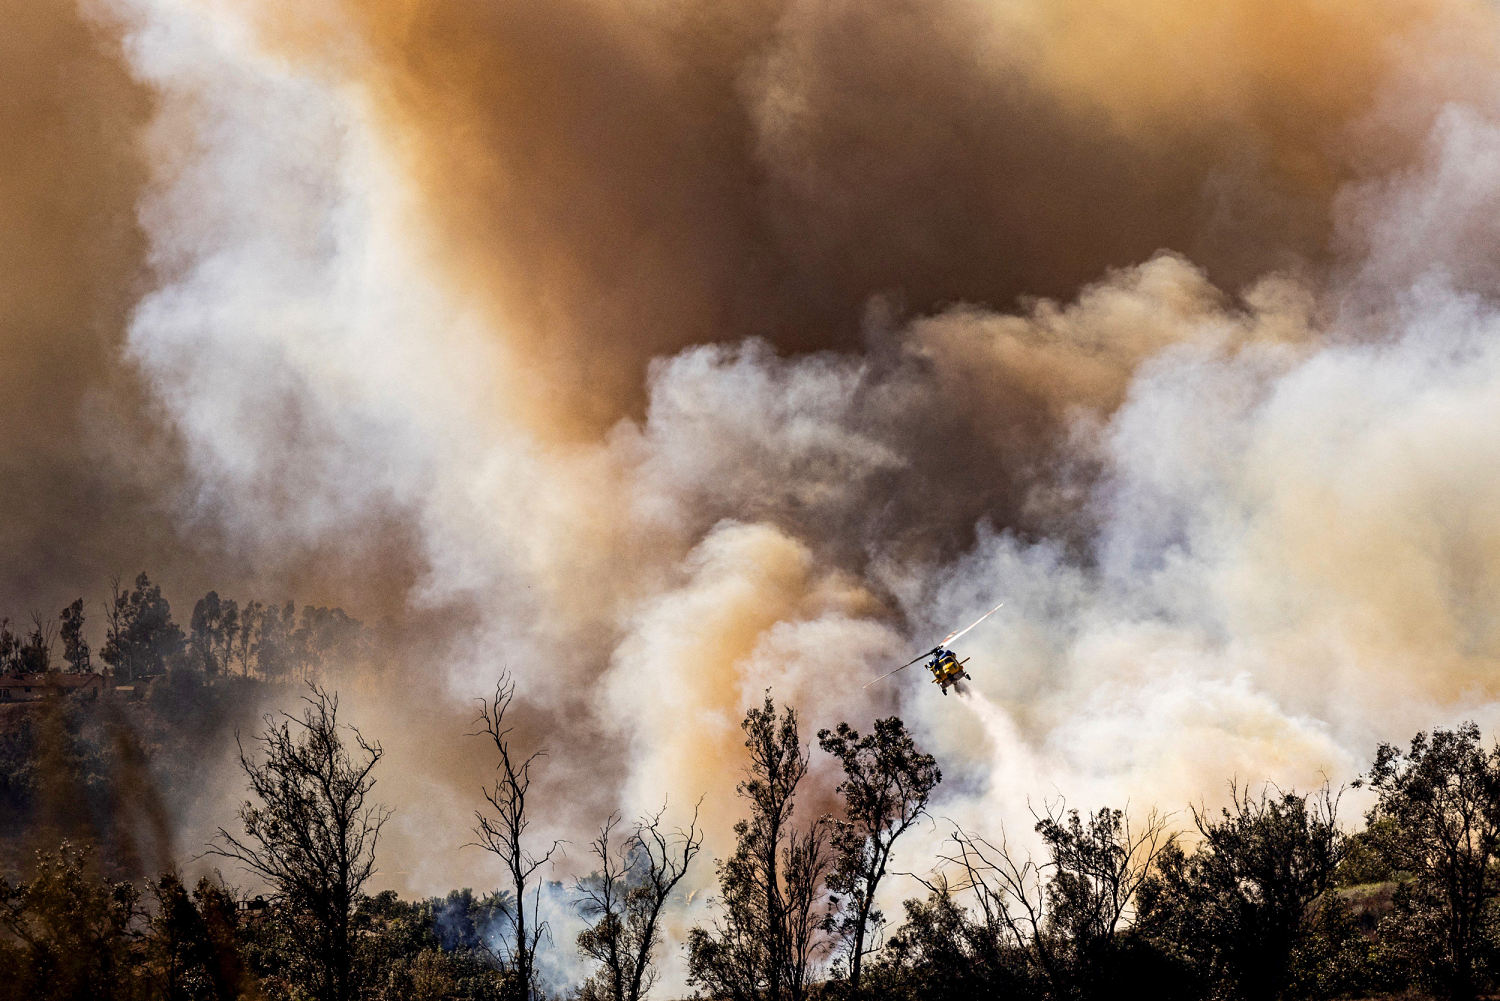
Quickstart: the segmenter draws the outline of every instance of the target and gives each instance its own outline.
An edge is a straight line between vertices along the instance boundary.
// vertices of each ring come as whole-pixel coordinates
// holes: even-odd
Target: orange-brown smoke
[[[1188,254],[1218,286],[1236,289],[1271,268],[1319,267],[1328,261],[1332,201],[1341,184],[1411,162],[1438,105],[1482,84],[1495,53],[1493,12],[1470,0],[1384,0],[1367,6],[1296,0],[1268,12],[1263,4],[967,2],[664,4],[577,0],[543,5],[465,0],[441,4],[256,5],[256,19],[279,46],[365,88],[417,193],[417,213],[450,279],[492,309],[519,353],[519,388],[550,434],[591,432],[641,408],[645,362],[692,344],[762,336],[786,351],[855,346],[868,297],[889,294],[918,314],[955,301],[1009,307],[1021,296],[1058,296],[1165,247]]]
[[[3,81],[24,99],[0,109],[17,142],[0,151],[6,255],[21,254],[5,297],[4,461],[42,487],[4,498],[5,533],[38,554],[0,582],[0,594],[53,585],[41,538],[80,537],[106,560],[128,558],[208,586],[255,581],[391,622],[393,673],[346,682],[352,717],[390,746],[394,866],[411,889],[462,883],[474,862],[431,850],[461,840],[482,764],[459,736],[471,697],[509,666],[521,686],[528,735],[553,748],[555,831],[567,837],[607,808],[704,802],[718,852],[733,814],[740,713],[768,686],[802,706],[809,729],[900,707],[954,778],[945,808],[984,828],[1050,782],[1098,798],[1198,798],[1226,775],[1347,773],[1372,741],[1493,703],[1500,641],[1483,614],[1500,590],[1493,531],[1500,358],[1492,348],[1500,234],[1500,14],[1481,0],[1043,2],[632,2],[89,0],[90,21],[35,3]],[[972,635],[974,699],[931,698],[914,671],[867,693],[858,684],[1004,597],[1007,610]],[[135,474],[90,493],[100,443]]]

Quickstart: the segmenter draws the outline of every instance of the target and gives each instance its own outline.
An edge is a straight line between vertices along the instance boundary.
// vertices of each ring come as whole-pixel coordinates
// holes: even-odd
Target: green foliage
[[[1290,956],[1284,996],[1302,999],[1324,999],[1365,996],[1395,990],[1401,986],[1401,977],[1375,939],[1368,935],[1348,896],[1335,892],[1326,892],[1315,901],[1304,927],[1304,932]]]
[[[446,901],[403,902],[390,890],[362,900],[354,920],[358,935],[356,969],[359,975],[361,997],[374,1001],[417,1001],[445,999],[456,1001],[501,1001],[511,989],[508,976],[498,968],[480,933],[444,943],[439,927],[438,910],[441,905],[452,918],[457,904],[470,930],[490,926],[502,902],[489,898],[476,899],[471,892],[450,894]]]
[[[150,887],[156,906],[150,921],[151,936],[147,950],[147,969],[154,986],[153,995],[165,1001],[231,1001],[253,988],[239,942],[237,907],[232,893],[221,883],[205,876],[190,893],[175,872],[161,875]]]

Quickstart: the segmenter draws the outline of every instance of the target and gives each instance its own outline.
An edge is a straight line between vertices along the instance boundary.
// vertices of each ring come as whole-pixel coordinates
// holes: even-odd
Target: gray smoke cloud
[[[462,843],[486,764],[462,734],[469,704],[507,666],[520,682],[527,736],[549,745],[543,834],[574,838],[608,814],[703,802],[712,852],[725,850],[740,762],[739,717],[767,686],[803,711],[806,729],[900,710],[948,774],[939,811],[981,830],[1026,830],[1028,798],[1175,806],[1221,796],[1228,776],[1300,786],[1356,774],[1376,741],[1463,717],[1495,723],[1497,633],[1500,375],[1494,258],[1500,116],[1489,7],[1464,2],[1378,3],[1354,13],[1295,3],[1283,32],[1254,4],[1107,4],[1112,18],[1066,5],[746,4],[732,13],[576,2],[552,9],[457,3],[417,14],[404,6],[97,0],[86,8],[142,102],[124,133],[141,175],[113,198],[136,207],[138,288],[118,338],[172,473],[153,485],[153,517],[193,527],[245,579],[313,580],[337,602],[393,616],[404,639],[387,676],[342,679],[353,717],[388,745],[392,885],[425,893],[499,878]],[[916,669],[868,691],[861,685],[1003,598],[1005,609],[963,641],[975,681],[968,697],[938,698]],[[900,866],[923,867],[937,828],[907,845]],[[191,580],[211,554],[180,546]]]

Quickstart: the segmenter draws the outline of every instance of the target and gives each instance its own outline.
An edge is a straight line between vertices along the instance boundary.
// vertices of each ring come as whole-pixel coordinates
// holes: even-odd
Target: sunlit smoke
[[[77,165],[98,208],[46,248],[59,299],[41,321],[6,327],[20,350],[77,323],[69,234],[132,207],[97,276],[104,359],[125,359],[124,390],[97,379],[88,450],[157,457],[139,505],[94,532],[98,551],[121,560],[163,537],[185,580],[212,579],[215,555],[239,578],[305,577],[394,618],[408,637],[387,677],[344,679],[355,719],[389,747],[390,883],[420,894],[495,880],[484,859],[459,851],[485,765],[463,736],[470,699],[513,671],[526,738],[549,748],[545,833],[576,839],[610,812],[703,804],[710,853],[725,853],[741,764],[740,716],[767,688],[803,713],[804,731],[899,710],[944,768],[938,813],[976,829],[1024,829],[1036,801],[1181,805],[1222,796],[1230,776],[1304,786],[1357,774],[1376,741],[1467,716],[1495,724],[1500,578],[1500,317],[1494,249],[1500,200],[1500,22],[1477,0],[1290,4],[1274,19],[1257,3],[943,3],[553,4],[92,0],[55,44],[89,51],[90,72],[125,81],[121,108],[84,109],[112,123],[102,162]],[[866,692],[861,686],[1003,599],[1006,606],[963,640],[973,692],[943,699],[916,668]],[[35,202],[34,175],[19,172],[6,203]],[[941,825],[901,849],[918,868]],[[4,442],[10,466],[36,450],[18,434]],[[803,810],[826,806],[823,773]]]

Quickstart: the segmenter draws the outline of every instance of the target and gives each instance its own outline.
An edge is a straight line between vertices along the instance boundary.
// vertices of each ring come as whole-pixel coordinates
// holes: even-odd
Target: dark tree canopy
[[[112,669],[118,679],[125,682],[165,674],[181,655],[185,640],[182,629],[173,621],[169,602],[144,572],[137,576],[131,588],[122,590],[116,581],[112,601],[107,610],[108,624],[105,643],[100,652],[101,659]]]
[[[1346,841],[1337,823],[1337,796],[1326,787],[1309,795],[1262,789],[1258,795],[1232,785],[1231,804],[1216,816],[1195,809],[1193,816],[1201,840],[1190,855],[1174,844],[1161,856],[1160,874],[1143,888],[1139,928],[1192,958],[1202,982],[1210,988],[1227,988],[1245,999],[1278,998],[1288,985],[1295,954],[1309,936],[1315,901],[1331,887]]]
[[[715,996],[739,1000],[798,1001],[806,997],[822,942],[819,932],[825,917],[818,912],[825,893],[824,881],[830,861],[825,817],[799,831],[792,823],[796,792],[808,769],[809,758],[800,738],[796,711],[788,707],[779,716],[768,692],[762,706],[749,708],[742,724],[749,761],[746,778],[736,788],[751,814],[735,824],[736,850],[728,859],[717,862],[720,916],[711,928],[693,928],[688,941],[690,982]]]
[[[312,685],[300,718],[286,714],[265,717],[265,730],[253,740],[254,752],[241,747],[240,759],[253,796],[239,811],[244,834],[236,835],[221,827],[211,853],[235,861],[271,886],[295,914],[307,915],[315,932],[306,943],[313,990],[322,1001],[347,1001],[354,996],[352,919],[375,868],[375,848],[390,811],[368,799],[376,782],[372,773],[384,753],[379,743],[367,740],[357,729],[338,723],[338,696]]]
[[[834,822],[832,836],[833,864],[827,881],[835,896],[828,926],[844,944],[851,988],[859,991],[864,958],[871,948],[870,937],[885,921],[874,901],[880,884],[885,877],[896,840],[926,813],[928,802],[942,775],[933,757],[919,750],[899,717],[878,719],[871,734],[862,736],[844,721],[834,730],[819,731],[820,747],[840,762],[844,777],[837,790],[844,803],[844,819]]]
[[[61,611],[59,618],[61,623],[60,638],[63,645],[63,660],[68,666],[69,671],[75,673],[89,673],[92,669],[90,648],[83,635],[85,619],[84,608],[84,600],[80,597]]]
[[[1495,868],[1500,859],[1500,746],[1484,747],[1477,725],[1469,722],[1455,729],[1418,733],[1404,751],[1388,743],[1380,746],[1368,781],[1380,798],[1368,817],[1373,840],[1393,868],[1416,876],[1398,900],[1402,945],[1424,981],[1447,997],[1463,1001],[1476,997],[1500,954],[1500,918],[1495,909],[1500,887]]]

